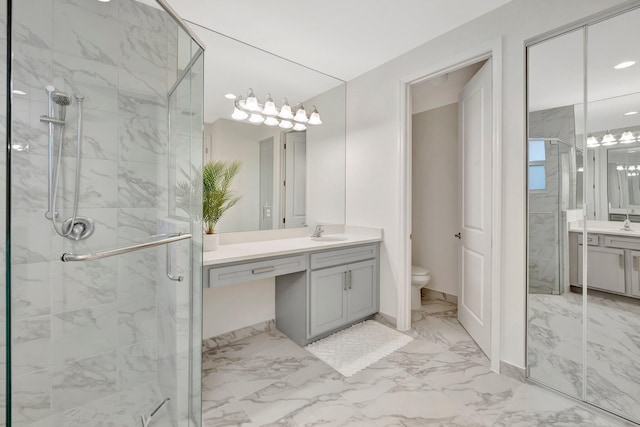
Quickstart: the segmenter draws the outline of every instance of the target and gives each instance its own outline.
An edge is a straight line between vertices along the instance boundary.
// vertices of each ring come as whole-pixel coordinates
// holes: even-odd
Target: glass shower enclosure
[[[189,197],[180,197],[175,188],[193,188],[203,162],[203,45],[164,1],[113,0],[109,2],[62,0],[2,0],[3,54],[2,116],[6,116],[7,149],[0,158],[2,233],[3,257],[2,340],[2,426],[201,426],[201,326],[201,200],[196,191],[188,191]]]

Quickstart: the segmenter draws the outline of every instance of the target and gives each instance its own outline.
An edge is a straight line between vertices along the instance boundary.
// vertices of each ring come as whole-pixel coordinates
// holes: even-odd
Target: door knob
[[[461,234],[459,231],[458,233],[453,236],[459,239],[461,239]]]

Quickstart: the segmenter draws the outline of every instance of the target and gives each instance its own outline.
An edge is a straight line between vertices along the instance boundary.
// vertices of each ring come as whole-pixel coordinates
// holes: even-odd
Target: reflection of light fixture
[[[258,124],[262,123],[266,120],[265,119],[262,115],[254,113],[249,117],[249,120],[251,123]]]
[[[228,93],[223,96],[227,99],[231,99],[232,100],[236,99],[236,95],[231,93]]]
[[[625,170],[624,166],[620,165],[619,164],[616,168],[617,171],[621,171]]]
[[[312,125],[317,125],[322,124],[319,114],[315,105],[313,105],[313,110],[309,118],[308,123]]]
[[[18,95],[26,95],[27,93],[21,90],[14,89],[13,91],[12,89],[12,93]]]
[[[630,165],[629,167],[628,165],[628,170],[633,171],[637,170],[636,169],[636,166],[634,165]]]
[[[618,70],[627,68],[632,66],[637,62],[633,61],[624,61],[614,66],[614,68]]]
[[[250,88],[246,99],[244,108],[249,111],[253,112],[258,111],[260,111],[260,107],[258,106],[258,102],[256,97],[252,89]]]
[[[597,138],[591,135],[589,135],[589,136],[587,139],[587,146],[590,147],[596,147],[600,145],[600,144]]]
[[[270,94],[267,95],[264,105],[259,103],[255,94],[250,87],[246,100],[240,95],[234,101],[234,110],[231,116],[236,120],[242,121],[248,118],[248,121],[254,124],[258,124],[263,123],[269,126],[279,126],[284,129],[292,129],[298,131],[306,130],[309,125],[319,125],[323,123],[315,104],[310,116],[308,116],[302,104],[298,104],[295,116],[292,112],[291,108],[286,98],[283,99],[282,107],[278,108],[274,102]],[[232,99],[233,94],[227,94],[225,97]]]
[[[262,112],[265,115],[271,116],[275,116],[279,113],[276,109],[275,104],[272,99],[270,94],[267,94],[267,96],[264,107],[262,111]],[[276,119],[276,123],[277,125],[277,121]]]
[[[628,131],[624,131],[626,132],[623,132],[621,137],[619,141],[620,143],[625,144],[636,142],[632,132]]]
[[[286,98],[283,99],[283,104],[278,115],[278,117],[285,119],[293,119],[293,115],[291,109],[291,108]]]
[[[293,123],[287,120],[281,120],[279,126],[280,127],[284,129],[289,129],[293,127],[294,126]]]
[[[581,166],[582,167],[578,167],[577,172],[584,172],[584,168]]]
[[[626,116],[628,116],[638,114],[638,112],[636,111],[630,111],[623,114]]]
[[[602,145],[604,146],[608,146],[617,144],[618,141],[616,139],[610,131],[608,131],[608,133],[603,136],[602,141]]]
[[[272,117],[267,117],[264,122],[265,125],[272,126],[276,126],[280,123],[279,122],[276,118]]]

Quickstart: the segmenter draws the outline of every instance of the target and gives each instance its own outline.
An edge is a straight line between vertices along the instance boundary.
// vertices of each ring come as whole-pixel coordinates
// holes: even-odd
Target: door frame
[[[405,172],[400,181],[400,205],[405,211],[401,216],[399,230],[403,263],[399,275],[399,282],[397,306],[397,329],[408,330],[411,324],[411,242],[412,218],[412,113],[411,85],[451,72],[486,59],[492,58],[493,136],[491,156],[492,160],[492,226],[491,275],[492,279],[491,316],[491,352],[490,357],[491,369],[496,372],[500,372],[501,348],[501,293],[502,285],[501,262],[502,234],[501,229],[502,179],[502,38],[497,38],[481,44],[474,48],[457,54],[448,55],[446,60],[432,62],[422,69],[402,78],[399,85],[400,97],[400,125],[398,146],[400,163],[399,169]]]

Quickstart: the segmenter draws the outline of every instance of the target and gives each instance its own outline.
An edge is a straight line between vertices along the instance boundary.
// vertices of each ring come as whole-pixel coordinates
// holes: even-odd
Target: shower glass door
[[[200,426],[201,272],[201,200],[196,188],[202,163],[203,49],[163,5],[124,0],[107,2],[62,0],[14,0],[11,33],[12,68],[10,78],[13,90],[9,120],[11,154],[7,174],[11,178],[10,193],[10,299],[6,304],[10,312],[11,398],[6,414],[11,426]],[[187,188],[187,197],[181,197],[176,187]]]

